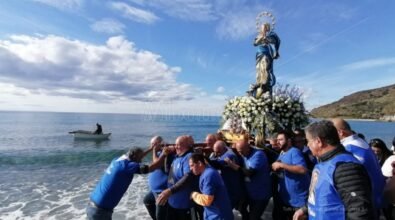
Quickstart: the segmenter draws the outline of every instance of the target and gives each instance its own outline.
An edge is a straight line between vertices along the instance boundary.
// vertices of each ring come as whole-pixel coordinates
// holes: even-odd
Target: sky
[[[351,1],[337,0],[330,1],[316,0],[287,1],[283,0],[256,1],[252,0],[35,0],[4,1],[0,1],[0,111],[35,111],[165,114],[200,115],[220,115],[227,100],[235,96],[243,96],[251,83],[255,82],[255,48],[252,43],[256,33],[256,16],[265,11],[272,13],[276,20],[274,30],[281,37],[280,58],[274,61],[274,71],[278,84],[298,87],[303,94],[303,99],[308,110],[337,100],[354,92],[395,84],[395,1],[389,0],[378,1],[370,0]],[[262,17],[261,22],[270,21],[268,17]]]

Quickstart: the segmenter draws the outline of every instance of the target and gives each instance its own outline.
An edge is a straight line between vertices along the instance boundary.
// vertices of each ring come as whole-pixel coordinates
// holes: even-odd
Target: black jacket
[[[338,192],[340,197],[344,204],[346,212],[346,219],[350,220],[357,219],[359,220],[364,219],[371,220],[375,219],[376,215],[373,206],[373,199],[371,182],[368,174],[365,168],[360,164],[342,162],[344,163],[338,163],[335,169],[333,176],[334,184]],[[342,154],[350,154],[344,148],[344,147],[340,145],[335,149],[331,151],[326,153],[318,158],[319,162],[323,162],[331,159],[337,155]]]

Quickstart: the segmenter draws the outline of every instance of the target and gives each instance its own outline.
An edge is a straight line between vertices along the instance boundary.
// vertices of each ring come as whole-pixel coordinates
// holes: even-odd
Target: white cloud
[[[184,20],[195,21],[209,21],[217,19],[217,16],[214,10],[213,2],[206,0],[171,0],[173,1],[165,0],[154,0],[150,1],[145,1],[145,4],[163,10],[163,12],[173,17],[179,18]]]
[[[135,21],[138,22],[150,24],[156,22],[159,18],[153,13],[149,11],[130,6],[131,5],[121,2],[110,2],[109,4],[112,9],[116,10],[121,12],[123,16],[127,18]]]
[[[219,93],[223,93],[225,90],[225,88],[221,86],[217,88],[217,92]]]
[[[255,16],[257,15],[248,10],[245,11],[234,12],[232,11],[226,13],[219,23],[217,30],[218,35],[222,38],[227,39],[239,40],[247,37],[256,32],[255,21]]]
[[[228,39],[237,40],[244,39],[256,33],[256,19],[257,15],[263,11],[267,11],[271,12],[276,15],[275,11],[269,6],[261,4],[258,0],[257,2],[246,4],[242,2],[232,4],[228,3],[223,3],[222,5],[218,5],[217,8],[221,17],[219,24],[216,29],[217,33],[221,38]],[[265,21],[271,22],[271,20],[267,17],[261,17],[261,23],[263,19]]]
[[[31,93],[78,98],[106,102],[117,100],[136,100],[145,101],[188,100],[193,99],[197,89],[188,84],[176,82],[176,75],[181,72],[181,68],[169,66],[161,60],[161,56],[152,52],[136,48],[134,44],[121,36],[110,37],[104,45],[96,45],[76,40],[72,40],[57,36],[43,36],[35,37],[23,35],[12,36],[7,40],[0,40],[0,82],[11,84],[19,88],[23,88]]]
[[[395,57],[392,57],[388,58],[382,58],[372,59],[360,61],[345,65],[341,67],[344,71],[353,71],[366,69],[370,68],[374,68],[391,65],[395,65]]]
[[[113,19],[108,18],[104,18],[103,20],[97,21],[91,25],[91,29],[97,32],[102,32],[112,34],[123,33],[124,28],[125,30],[125,25],[118,21]]]
[[[86,0],[34,0],[34,1],[49,5],[50,6],[63,10],[75,10],[79,9],[84,5],[85,1]]]

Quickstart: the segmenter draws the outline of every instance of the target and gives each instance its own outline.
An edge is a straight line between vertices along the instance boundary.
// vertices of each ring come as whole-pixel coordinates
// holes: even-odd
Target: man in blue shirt
[[[216,141],[213,148],[213,153],[210,157],[210,164],[214,168],[218,170],[222,178],[227,189],[228,194],[231,201],[232,208],[236,208],[241,198],[243,190],[240,172],[236,171],[229,167],[225,161],[225,159],[229,159],[239,165],[241,164],[236,154],[231,149],[226,146],[225,142],[221,141]]]
[[[199,182],[200,193],[198,192],[192,192],[191,197],[194,202],[204,207],[204,220],[233,220],[233,215],[232,210],[226,188],[222,179],[218,172],[214,169],[206,165],[205,158],[202,154],[193,153],[189,160],[189,165],[192,172],[196,175],[200,175]]]
[[[229,159],[224,159],[232,169],[242,172],[244,176],[244,183],[246,187],[248,199],[247,206],[249,207],[249,211],[248,215],[250,220],[260,220],[263,213],[268,203],[271,196],[271,185],[270,170],[267,158],[264,152],[255,148],[251,147],[249,143],[245,140],[241,140],[236,143],[236,148],[237,152],[241,155],[244,163],[242,167]]]
[[[143,150],[139,148],[131,148],[128,153],[114,159],[109,166],[91,194],[89,204],[87,208],[87,215],[89,220],[104,220],[112,218],[113,209],[116,207],[131,183],[134,174],[142,174],[147,173],[157,168],[163,161],[168,152],[169,151],[165,150],[158,161],[153,163],[149,166],[140,164],[143,157],[152,149],[148,148],[144,153]]]
[[[301,151],[295,147],[292,146],[292,134],[285,131],[280,131],[277,136],[277,140],[282,150],[277,161],[272,164],[273,171],[277,173],[278,181],[277,191],[279,197],[277,201],[278,204],[274,204],[273,217],[275,219],[292,219],[294,212],[306,203],[310,179],[304,158]]]
[[[193,215],[195,215],[194,207],[195,205],[191,199],[190,200],[190,195],[193,190],[198,189],[198,178],[190,172],[189,159],[192,154],[192,143],[190,136],[183,135],[177,138],[175,145],[176,154],[175,158],[172,163],[169,175],[168,182],[168,188],[162,191],[159,195],[156,202],[160,205],[164,205],[167,200],[169,205],[168,210],[168,219],[177,220],[186,220],[193,219]]]
[[[150,215],[153,220],[166,220],[167,214],[168,204],[162,205],[157,205],[155,200],[160,193],[167,188],[167,183],[168,175],[172,161],[174,157],[173,154],[169,154],[159,168],[150,173],[148,177],[148,182],[150,190],[144,198],[144,203]],[[163,138],[159,136],[156,136],[151,139],[150,143],[153,150],[152,157],[152,161],[155,162],[159,159],[162,152],[162,148],[164,147]]]

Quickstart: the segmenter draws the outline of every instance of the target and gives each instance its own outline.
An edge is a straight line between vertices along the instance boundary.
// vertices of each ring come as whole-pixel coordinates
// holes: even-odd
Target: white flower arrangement
[[[280,86],[274,87],[272,97],[268,91],[258,99],[252,96],[235,97],[229,100],[224,108],[223,117],[224,120],[239,121],[241,120],[245,125],[247,132],[267,132],[270,134],[279,129],[291,129],[300,128],[308,124],[308,115],[304,107],[303,101],[301,99],[302,93],[295,87],[291,88],[287,85],[285,86]],[[240,123],[232,123],[233,128],[236,132],[240,132],[243,129]]]

